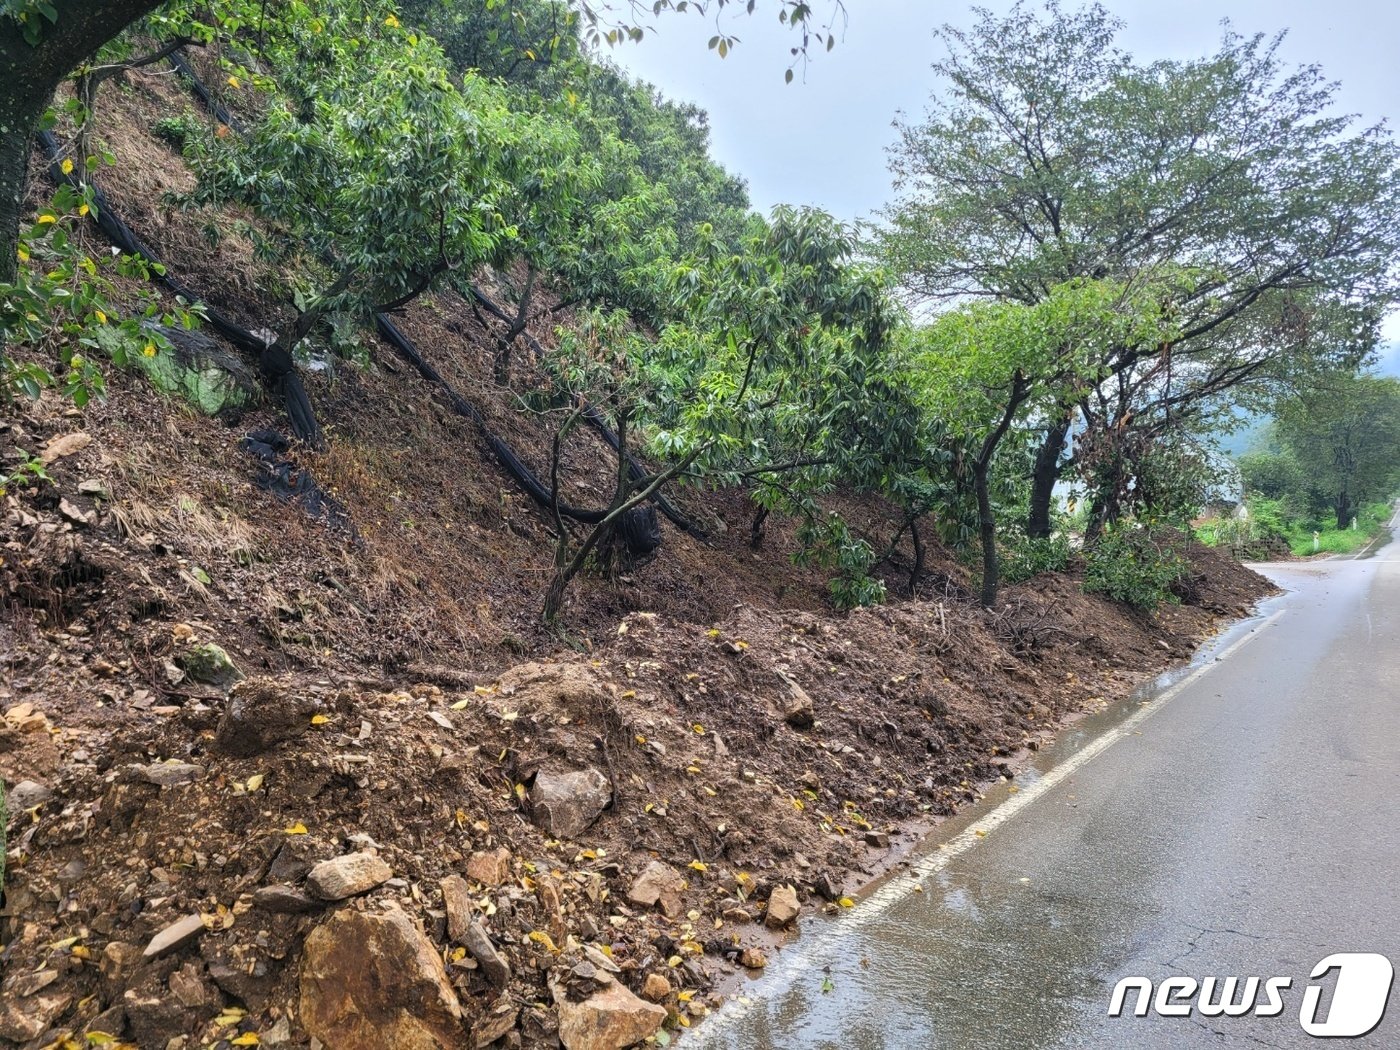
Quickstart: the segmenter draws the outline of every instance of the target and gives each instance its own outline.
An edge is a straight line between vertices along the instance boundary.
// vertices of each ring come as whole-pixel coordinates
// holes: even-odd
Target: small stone
[[[265,911],[278,914],[298,914],[316,911],[322,907],[323,903],[312,898],[304,892],[294,887],[282,884],[274,884],[258,888],[253,893],[253,905]]]
[[[480,965],[484,973],[494,986],[502,988],[509,983],[511,972],[508,964],[497,951],[480,920],[473,920],[468,926],[463,939],[463,943],[471,955]]]
[[[620,983],[615,982],[593,993],[579,1003],[569,1000],[562,986],[556,983],[551,986],[558,1012],[558,1037],[567,1050],[622,1050],[643,1041],[660,1029],[667,1016],[666,1009],[639,998]]]
[[[494,850],[474,852],[469,858],[465,867],[466,876],[473,881],[492,887],[500,885],[508,880],[510,876],[511,853],[506,847],[500,847]]]
[[[451,943],[464,944],[472,919],[474,907],[469,885],[463,877],[454,874],[443,878],[440,882],[447,922],[448,934]]]
[[[741,965],[749,969],[762,969],[766,967],[767,961],[763,952],[756,948],[747,948],[740,954],[739,961]]]
[[[722,917],[727,921],[742,924],[753,922],[753,914],[745,908],[739,907],[725,909],[722,913]]]
[[[658,1003],[664,1000],[671,994],[672,990],[670,983],[667,978],[658,973],[650,973],[646,978],[643,985],[642,994],[643,998]]]
[[[212,1004],[215,995],[201,972],[200,964],[192,961],[170,975],[167,983],[173,997],[183,1006],[188,1009],[203,1009]]]
[[[45,466],[50,465],[57,460],[77,453],[92,443],[92,438],[89,434],[80,431],[58,436],[47,442],[40,454],[40,461]]]
[[[106,500],[110,499],[109,489],[103,481],[93,478],[80,480],[78,487],[79,494]]]
[[[96,516],[90,512],[83,511],[65,498],[61,498],[59,502],[59,511],[62,516],[73,524],[84,526],[91,525]]]
[[[800,911],[800,907],[795,890],[791,885],[775,887],[769,896],[765,918],[765,924],[768,928],[776,930],[784,929],[794,922]]]
[[[611,790],[607,778],[596,769],[589,767],[581,771],[565,772],[540,771],[529,794],[534,820],[550,834],[560,838],[576,839],[594,823],[611,801]]]
[[[884,832],[874,831],[866,831],[863,837],[865,844],[873,848],[886,849],[890,847],[890,838],[888,834]]]
[[[490,1045],[514,1029],[519,1013],[519,1009],[508,995],[503,995],[496,1001],[491,1010],[478,1019],[473,1028],[472,1035],[473,1046],[479,1050]]]
[[[21,1000],[17,997],[6,995],[0,1005],[0,1038],[17,1043],[26,1043],[37,1038],[48,1030],[51,1022],[67,1008],[72,999],[71,995],[59,993],[48,995],[38,995]]]
[[[180,948],[194,941],[204,932],[205,928],[202,918],[199,914],[191,914],[169,925],[153,937],[142,953],[144,958],[155,958]]]
[[[191,646],[177,656],[176,662],[193,680],[226,689],[245,678],[244,674],[235,666],[228,654],[222,647],[212,643]]]
[[[679,916],[683,908],[680,895],[684,884],[684,879],[677,870],[659,860],[653,860],[641,872],[628,890],[628,901],[639,907],[648,908],[659,905],[664,914],[672,918]]]
[[[3,989],[6,994],[11,996],[24,997],[32,996],[55,982],[59,976],[58,970],[43,969],[42,970],[19,973],[8,979],[4,982]]]
[[[17,814],[48,802],[55,795],[51,788],[31,780],[24,780],[15,784],[7,790],[6,801],[8,810],[13,814]]]
[[[136,771],[139,778],[147,783],[166,788],[179,786],[191,783],[203,777],[205,771],[202,766],[173,761],[169,762],[154,763],[137,767]]]
[[[114,993],[124,990],[127,982],[132,974],[141,963],[143,954],[139,946],[112,940],[103,948],[99,962],[99,971],[109,990]]]
[[[306,885],[311,894],[323,900],[331,901],[344,899],[367,892],[380,885],[392,877],[392,871],[384,861],[374,854],[360,852],[340,856],[322,862],[314,866],[307,875]]]
[[[782,706],[784,720],[795,729],[804,730],[811,729],[815,722],[814,704],[811,698],[797,682],[784,672],[778,671],[778,676],[785,688],[785,694]]]

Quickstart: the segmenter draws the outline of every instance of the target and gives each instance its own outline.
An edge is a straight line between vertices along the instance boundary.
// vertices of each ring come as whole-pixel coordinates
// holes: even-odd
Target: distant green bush
[[[1002,576],[1007,583],[1017,583],[1047,572],[1062,572],[1067,568],[1072,556],[1072,550],[1066,533],[1058,533],[1048,538],[1031,539],[1022,533],[1016,533],[1007,538],[1002,555]]]
[[[1171,588],[1186,574],[1187,564],[1177,549],[1179,533],[1172,530],[1151,529],[1137,524],[1120,524],[1105,531],[1086,552],[1086,568],[1083,590],[1088,593],[1099,593],[1137,608],[1151,610],[1164,601],[1176,602]]]

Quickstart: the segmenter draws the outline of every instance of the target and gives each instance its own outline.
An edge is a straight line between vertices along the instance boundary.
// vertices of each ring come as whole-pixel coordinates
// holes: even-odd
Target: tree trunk
[[[8,14],[0,16],[0,283],[13,281],[17,272],[17,242],[27,178],[31,134],[59,84],[77,65],[139,18],[160,6],[163,0],[51,0],[57,19],[51,24],[37,11],[31,10],[28,17],[39,20],[39,40],[33,45],[23,38],[24,25]]]
[[[1047,539],[1052,535],[1051,512],[1054,487],[1060,477],[1060,459],[1073,416],[1071,409],[1064,412],[1063,416],[1046,431],[1041,445],[1037,452],[1032,469],[1027,534],[1030,539]]]
[[[26,109],[12,109],[0,101],[0,284],[13,283],[17,277],[18,254],[18,239],[27,184],[32,129],[43,111],[45,102]]]
[[[1344,530],[1350,527],[1351,520],[1355,513],[1355,507],[1347,492],[1343,491],[1338,493],[1334,501],[1334,510],[1336,515],[1337,529]]]
[[[979,529],[983,558],[983,571],[980,597],[982,606],[989,609],[996,605],[999,587],[999,561],[996,546],[996,526],[990,498],[989,485],[990,463],[974,464],[974,479],[979,519]]]

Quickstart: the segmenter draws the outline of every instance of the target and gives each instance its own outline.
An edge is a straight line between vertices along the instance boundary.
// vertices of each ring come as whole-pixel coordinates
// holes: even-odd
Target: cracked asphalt
[[[1400,543],[1393,543],[1364,559],[1261,566],[1288,593],[1265,604],[1260,621],[1248,622],[1197,659],[1212,664],[1139,722],[1122,723],[1143,707],[1141,697],[1068,730],[1017,782],[1022,791],[1104,734],[1118,738],[991,832],[846,936],[814,936],[814,922],[747,992],[750,1005],[733,1017],[715,1017],[691,1040],[711,1048],[897,1048],[1300,1047],[1319,1044],[1298,1024],[1303,992],[1315,963],[1333,952],[1377,952],[1400,961]],[[1156,982],[1172,977],[1291,977],[1282,1014],[1272,1017],[1108,1016],[1109,997],[1119,978],[1142,975]],[[1388,1015],[1368,1037],[1333,1044],[1400,1048],[1400,1007],[1393,987]],[[1012,797],[1004,785],[939,832],[946,841]],[[1323,1015],[1330,1001],[1329,978],[1323,978]],[[1214,655],[1248,638],[1220,660]]]

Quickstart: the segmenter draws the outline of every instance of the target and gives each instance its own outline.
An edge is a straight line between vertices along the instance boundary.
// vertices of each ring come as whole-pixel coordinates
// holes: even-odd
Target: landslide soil
[[[992,613],[972,602],[967,569],[935,544],[916,594],[908,593],[908,542],[885,562],[891,602],[843,615],[829,608],[821,573],[792,565],[792,523],[772,522],[760,549],[748,541],[752,510],[740,492],[681,494],[682,507],[711,531],[703,542],[666,525],[660,556],[613,579],[581,578],[558,636],[537,621],[552,556],[552,525],[498,468],[476,430],[384,346],[366,338],[370,365],[313,372],[310,392],[329,434],[328,452],[293,456],[348,512],[351,528],[334,528],[262,490],[238,441],[250,430],[282,424],[276,406],[261,403],[230,419],[207,419],[114,370],[108,399],[78,411],[50,397],[0,423],[0,468],[67,439],[45,482],[10,489],[1,512],[0,777],[39,785],[9,821],[10,855],[0,919],[0,1045],[46,1047],[99,1025],[138,1047],[225,1046],[253,1032],[266,1044],[309,1045],[299,1014],[298,972],[304,938],[335,909],[401,905],[442,954],[469,1029],[481,1033],[514,1010],[500,1045],[555,1046],[558,1024],[547,983],[580,944],[606,945],[631,989],[662,973],[671,1025],[690,1023],[716,1002],[713,985],[751,946],[774,952],[761,926],[770,891],[792,884],[807,908],[836,911],[901,842],[1006,776],[1067,717],[1123,695],[1268,593],[1262,578],[1194,544],[1180,601],[1148,615],[1082,592],[1076,571],[1015,584]],[[117,207],[187,278],[250,324],[286,317],[275,280],[229,247],[196,251],[202,219],[164,202],[184,167],[148,129],[184,100],[170,77],[133,76],[107,113],[104,136],[128,156],[159,159],[103,177]],[[410,306],[402,325],[441,372],[538,471],[546,464],[551,419],[490,382],[490,324],[449,293]],[[227,694],[182,672],[194,647],[213,643],[287,707],[317,711],[297,737],[242,757],[216,741]],[[394,878],[356,899],[296,915],[253,906],[257,888],[301,877],[308,864],[362,849],[379,853]],[[475,854],[505,848],[504,880],[470,878],[475,911],[513,970],[504,993],[450,942],[440,879],[466,873]],[[529,803],[537,775],[592,768],[607,778],[610,804],[576,839],[546,833]],[[569,501],[602,503],[612,467],[601,439],[584,430],[565,451]],[[684,877],[683,908],[671,917],[627,902],[634,877],[658,858]],[[127,966],[105,965],[189,914],[206,915],[205,932],[171,954]],[[833,501],[881,550],[898,523],[879,503],[843,495]],[[196,766],[185,782],[160,787],[160,763]],[[514,389],[541,391],[543,379],[524,359]]]

